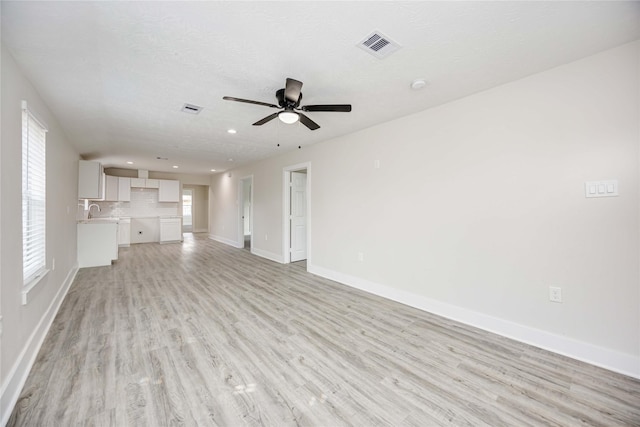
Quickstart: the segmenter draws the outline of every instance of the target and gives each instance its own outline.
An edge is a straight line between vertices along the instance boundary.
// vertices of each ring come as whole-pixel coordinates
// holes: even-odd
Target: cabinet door
[[[159,180],[159,202],[179,202],[180,194],[180,188],[179,181],[175,180]]]
[[[182,239],[181,224],[181,220],[178,218],[173,218],[169,219],[160,219],[160,242],[181,241]]]
[[[118,177],[114,176],[110,176],[106,175],[105,178],[105,194],[104,201],[118,201],[118,190],[119,188]]]
[[[118,201],[127,201],[127,202],[131,200],[131,178],[119,177],[118,180]]]
[[[145,182],[146,180],[142,178],[131,178],[131,187],[145,188]]]
[[[101,200],[104,194],[103,181],[103,174],[102,165],[98,162],[79,160],[78,179],[78,199],[84,199]]]

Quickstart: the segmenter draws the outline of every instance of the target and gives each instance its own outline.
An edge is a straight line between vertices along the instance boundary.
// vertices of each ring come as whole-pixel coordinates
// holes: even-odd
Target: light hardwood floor
[[[196,235],[181,244],[144,244],[125,249],[114,266],[81,269],[58,313],[10,419],[9,426],[87,425],[140,426],[188,425],[217,426],[419,426],[460,425],[481,426],[596,425],[607,426],[640,425],[640,381],[620,375],[413,309],[312,275],[297,265],[281,265]]]

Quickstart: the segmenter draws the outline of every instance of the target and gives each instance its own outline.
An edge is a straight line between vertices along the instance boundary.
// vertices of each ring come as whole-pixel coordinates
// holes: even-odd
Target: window
[[[46,268],[46,149],[45,144],[47,130],[27,108],[27,103],[23,100],[22,107],[22,224],[23,248],[23,281],[26,286],[44,274]]]

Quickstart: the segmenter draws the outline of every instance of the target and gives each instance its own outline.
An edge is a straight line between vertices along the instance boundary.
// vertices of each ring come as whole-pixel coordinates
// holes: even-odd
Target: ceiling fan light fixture
[[[293,111],[289,111],[285,110],[286,111],[283,111],[278,114],[278,118],[284,123],[288,124],[292,124],[298,121],[299,119],[299,115]]]

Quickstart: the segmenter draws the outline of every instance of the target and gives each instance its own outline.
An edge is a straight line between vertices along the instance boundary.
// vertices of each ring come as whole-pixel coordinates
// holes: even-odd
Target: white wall
[[[0,425],[4,425],[9,415],[48,328],[77,270],[76,237],[76,221],[78,154],[70,145],[55,119],[36,91],[22,74],[7,49],[2,44],[1,57],[1,143],[0,156],[2,176],[0,194],[2,201],[0,219],[0,230],[2,237],[0,241],[0,283],[2,326],[0,364]],[[47,141],[47,216],[46,252],[47,265],[51,270],[36,288],[28,294],[28,304],[22,305],[23,281],[22,277],[21,194],[21,100],[26,100],[29,106],[48,126]],[[55,257],[55,271],[52,265]]]
[[[211,183],[211,237],[237,246],[237,177],[254,174],[254,246],[256,254],[282,261],[282,167],[311,161],[310,271],[394,299],[583,360],[640,377],[639,122],[639,43],[633,43],[432,109],[232,171],[214,176]],[[585,199],[585,180],[619,179],[620,197]],[[562,287],[564,303],[551,303],[548,298],[549,285]],[[358,251],[364,253],[364,262],[357,261]],[[380,160],[380,169],[374,168],[374,160]]]

